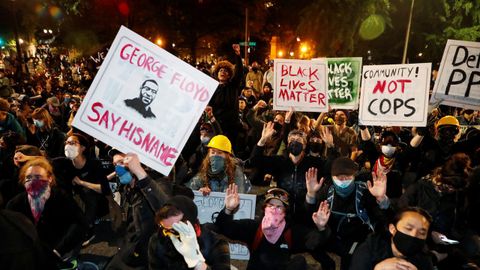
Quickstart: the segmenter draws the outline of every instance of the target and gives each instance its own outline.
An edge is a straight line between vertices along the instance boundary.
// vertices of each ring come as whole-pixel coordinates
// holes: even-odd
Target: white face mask
[[[79,150],[77,146],[71,145],[66,145],[65,148],[65,155],[68,159],[72,160],[76,158],[79,154]]]
[[[394,147],[389,144],[387,145],[382,145],[381,148],[382,153],[386,156],[385,157],[389,158],[393,156],[396,150],[396,147]]]

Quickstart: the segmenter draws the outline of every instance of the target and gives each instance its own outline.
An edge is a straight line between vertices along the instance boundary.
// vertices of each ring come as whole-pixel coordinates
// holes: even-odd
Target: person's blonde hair
[[[47,174],[47,176],[52,178],[52,181],[50,182],[50,186],[55,186],[56,182],[55,176],[53,172],[53,168],[49,161],[46,158],[42,157],[38,157],[29,161],[24,165],[22,167],[19,174],[19,181],[22,186],[25,182],[26,171],[31,167],[40,167],[46,170]]]
[[[44,126],[46,130],[50,130],[52,129],[54,125],[54,121],[50,114],[46,109],[42,108],[36,108],[32,113],[32,118],[41,120],[44,122]]]

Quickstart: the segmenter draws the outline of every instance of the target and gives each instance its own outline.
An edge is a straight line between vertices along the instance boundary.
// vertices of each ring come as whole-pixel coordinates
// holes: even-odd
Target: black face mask
[[[399,251],[404,255],[408,257],[410,257],[421,252],[425,245],[425,240],[410,236],[401,232],[397,229],[397,231],[395,234],[393,238],[393,242],[398,250]]]
[[[321,151],[322,147],[322,143],[318,142],[312,142],[314,143],[310,143],[309,148],[312,153],[319,153]]]
[[[297,156],[301,154],[303,149],[303,144],[299,142],[295,141],[289,144],[287,148],[288,152],[295,156]]]
[[[252,69],[255,73],[256,72],[258,71],[258,67],[252,67]]]
[[[442,128],[439,132],[439,141],[447,143],[453,143],[454,139],[458,132],[458,129],[455,127],[444,127],[446,128]]]
[[[283,126],[279,123],[278,122],[274,122],[274,127],[273,125],[274,130],[278,133],[281,131]]]

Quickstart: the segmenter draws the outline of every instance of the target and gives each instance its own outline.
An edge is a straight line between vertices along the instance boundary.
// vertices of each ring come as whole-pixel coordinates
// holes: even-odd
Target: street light
[[[294,56],[294,52],[292,51],[289,53],[292,58]]]
[[[161,38],[157,38],[155,43],[159,46],[161,47],[163,44],[163,40]]]
[[[302,45],[300,50],[301,50],[302,53],[306,53],[308,51],[308,47],[304,44],[305,45]]]
[[[284,55],[283,51],[279,50],[281,51],[278,51],[277,55],[279,56],[277,57],[283,57],[283,53]]]

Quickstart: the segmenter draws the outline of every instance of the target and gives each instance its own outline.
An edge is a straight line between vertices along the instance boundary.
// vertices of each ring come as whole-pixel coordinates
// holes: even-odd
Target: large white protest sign
[[[73,125],[88,134],[124,152],[134,152],[139,155],[141,162],[167,176],[206,106],[218,85],[216,81],[125,27],[121,27],[74,120]]]
[[[443,104],[456,107],[478,110],[480,103],[480,42],[473,42],[454,40],[448,40],[444,51],[430,103],[434,104],[439,101]]]
[[[386,65],[381,65],[363,66],[361,97],[360,103],[359,122],[363,125],[394,126],[426,126],[428,110],[428,99],[431,71],[431,63],[422,63],[420,64]]]
[[[273,100],[274,110],[289,110],[292,106],[296,111],[315,112],[321,112],[328,111],[326,65],[324,60],[318,60],[312,61],[302,60],[274,59],[274,87],[275,91]]]
[[[207,196],[203,196],[201,192],[197,191],[194,191],[195,196],[194,201],[198,209],[198,218],[201,224],[213,221],[218,213],[223,209],[224,203],[225,193],[217,192],[212,192]],[[234,214],[234,219],[254,219],[255,215],[256,199],[256,195],[248,194],[239,194],[240,198],[240,203],[238,211]],[[236,243],[230,243],[230,253],[232,259],[243,260],[249,260],[249,253],[248,248],[244,245]]]

